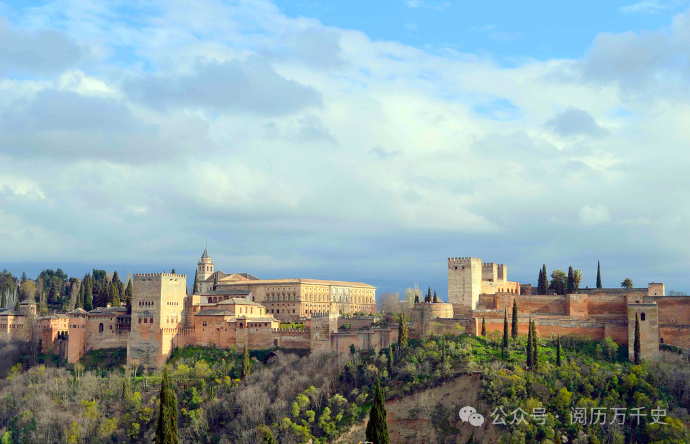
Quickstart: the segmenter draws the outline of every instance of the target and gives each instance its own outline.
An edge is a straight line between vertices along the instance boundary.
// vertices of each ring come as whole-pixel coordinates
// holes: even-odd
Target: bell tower
[[[204,283],[204,281],[212,276],[214,272],[214,264],[208,252],[206,247],[198,264],[197,273],[197,277],[199,281],[199,293],[205,292],[209,290],[209,285]]]

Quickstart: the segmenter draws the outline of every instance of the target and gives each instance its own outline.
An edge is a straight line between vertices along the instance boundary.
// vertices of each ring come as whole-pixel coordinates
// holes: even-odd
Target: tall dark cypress
[[[177,404],[177,398],[175,393],[170,386],[166,369],[161,382],[160,399],[160,409],[154,442],[157,444],[178,444],[179,442],[177,421],[178,417]]]
[[[556,364],[559,368],[561,365],[561,353],[562,353],[561,349],[561,345],[560,334],[558,335],[557,344],[557,349]]]
[[[600,263],[598,260],[597,274],[596,283],[596,287],[597,289],[601,289],[602,288],[601,273],[600,267]]]
[[[198,271],[195,271],[194,281],[193,286],[193,294],[198,294]]]
[[[437,303],[439,302],[436,291],[434,289],[433,299],[433,303]]]
[[[532,321],[530,317],[529,324],[528,335],[526,349],[526,365],[528,369],[532,369],[532,361],[533,357],[532,344],[533,346],[532,339]]]
[[[513,305],[512,322],[512,326],[511,335],[515,345],[518,335],[518,311],[516,298],[514,298]]]
[[[432,299],[431,290],[429,286],[427,296],[425,300],[425,302],[431,303],[432,301]]]
[[[400,313],[399,334],[399,338],[398,342],[402,350],[408,346],[409,337],[408,323],[404,313]]]
[[[84,278],[83,282],[85,285],[84,308],[87,312],[93,310],[93,290],[91,276],[87,273]]]
[[[567,280],[567,293],[565,294],[572,294],[574,291],[575,284],[573,268],[570,266],[568,271]]]
[[[482,317],[482,323],[481,332],[481,336],[485,337],[486,335],[486,328],[485,317]]]
[[[503,347],[505,350],[508,346],[508,342],[509,332],[507,316],[507,309],[505,309],[504,312],[504,326],[503,343]]]
[[[639,316],[636,312],[635,324],[634,343],[634,364],[640,364],[641,360],[641,352],[640,331]]]
[[[248,345],[245,345],[244,356],[243,355],[242,368],[242,377],[244,378],[250,374],[251,370],[251,363],[249,354]]]
[[[532,345],[533,352],[533,356],[532,360],[533,368],[536,369],[539,367],[539,356],[538,347],[539,349],[538,340],[538,333],[536,327],[536,321],[532,321],[532,326],[533,334],[532,332],[533,347]]]
[[[547,294],[548,286],[549,285],[548,280],[548,276],[545,264],[543,264],[542,273],[542,290],[540,294],[545,295]]]
[[[378,378],[377,377],[374,397],[374,401],[371,410],[370,409],[369,421],[366,428],[366,440],[376,444],[391,444],[386,421],[385,397]]]
[[[540,294],[541,296],[543,277],[542,271],[540,268],[539,273],[539,274],[537,286],[537,294]]]

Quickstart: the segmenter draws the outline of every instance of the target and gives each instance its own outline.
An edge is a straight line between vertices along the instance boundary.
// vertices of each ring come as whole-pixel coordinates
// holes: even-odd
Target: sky
[[[292,277],[362,281],[378,286],[378,294],[418,285],[447,296],[447,257],[470,256],[508,265],[508,279],[536,284],[539,269],[582,269],[585,286],[595,286],[597,260],[601,262],[604,287],[616,287],[629,276],[639,288],[650,282],[665,282],[667,290],[690,291],[686,278],[690,260],[689,156],[690,128],[690,3],[678,1],[478,2],[403,0],[332,2],[292,1],[160,1],[25,0],[0,3],[0,268],[35,276],[41,269],[59,267],[78,278],[95,267],[124,273],[175,271],[191,275],[206,244],[218,270],[251,273],[262,278]]]

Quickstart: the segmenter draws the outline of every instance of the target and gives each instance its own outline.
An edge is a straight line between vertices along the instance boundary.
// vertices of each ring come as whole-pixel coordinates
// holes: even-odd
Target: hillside
[[[690,403],[690,373],[685,356],[666,352],[663,363],[634,365],[624,360],[625,350],[614,350],[609,342],[600,343],[581,338],[564,338],[562,366],[557,367],[553,339],[540,339],[539,369],[525,370],[525,338],[518,338],[502,358],[499,335],[479,339],[468,335],[452,335],[411,342],[405,350],[394,348],[360,354],[315,354],[300,356],[284,351],[252,351],[252,373],[241,379],[242,355],[233,350],[192,348],[178,349],[169,361],[168,371],[177,389],[181,443],[257,443],[270,433],[279,443],[358,442],[364,439],[364,428],[377,375],[387,390],[387,419],[393,443],[558,443],[675,444],[690,442],[687,426]],[[69,369],[38,366],[27,371],[16,368],[0,384],[0,432],[14,443],[45,442],[46,437],[57,442],[91,443],[151,441],[155,427],[160,376],[139,371],[125,375],[121,366],[77,373]],[[664,427],[644,420],[637,424],[611,425],[571,424],[567,417],[572,408],[639,407],[667,410]],[[499,406],[508,414],[519,408],[528,411],[544,408],[544,425],[531,419],[519,424],[493,425],[490,415]],[[479,428],[459,419],[460,409],[470,404],[487,419]],[[114,351],[114,356],[91,356],[107,362],[119,362],[121,351]],[[260,433],[256,427],[266,424]]]

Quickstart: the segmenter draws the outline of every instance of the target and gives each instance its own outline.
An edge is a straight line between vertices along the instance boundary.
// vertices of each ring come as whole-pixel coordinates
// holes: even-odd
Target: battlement
[[[178,278],[185,278],[186,280],[186,275],[181,274],[165,273],[136,273],[132,275],[133,279],[138,280],[144,280],[152,278],[161,278],[165,277]]]
[[[448,258],[448,265],[449,267],[470,265],[474,259],[474,261],[479,261],[481,260],[477,258],[467,257],[455,257],[451,258]]]
[[[273,328],[271,329],[272,333],[299,333],[310,334],[311,330],[308,328]]]
[[[496,263],[492,263],[486,262],[488,263],[483,263],[482,266],[484,268],[492,268],[495,264]]]

